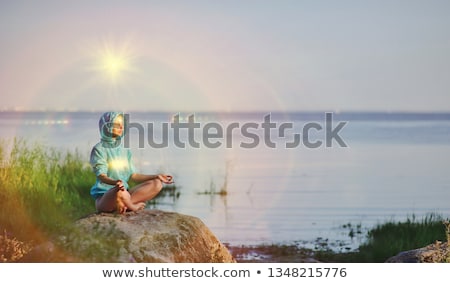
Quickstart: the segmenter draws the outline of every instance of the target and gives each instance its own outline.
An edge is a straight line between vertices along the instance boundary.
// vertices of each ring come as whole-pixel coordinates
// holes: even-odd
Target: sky
[[[351,1],[320,0],[316,1],[233,1],[24,1],[0,0],[0,92],[2,99],[0,110],[37,110],[96,111],[100,110],[193,112],[198,111],[407,111],[433,112],[450,111],[450,1],[424,0],[387,1],[383,0]]]

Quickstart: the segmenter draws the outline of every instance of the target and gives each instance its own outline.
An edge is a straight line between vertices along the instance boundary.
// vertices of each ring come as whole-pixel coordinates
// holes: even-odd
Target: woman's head
[[[106,112],[102,114],[102,115],[99,121],[99,128],[101,137],[103,141],[107,141],[109,142],[114,141],[121,138],[124,134],[125,124],[124,118],[124,114],[121,112]]]

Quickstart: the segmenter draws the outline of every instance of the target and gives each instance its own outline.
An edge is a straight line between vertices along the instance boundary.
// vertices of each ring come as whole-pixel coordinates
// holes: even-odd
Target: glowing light
[[[114,53],[108,51],[107,53],[103,55],[101,69],[114,81],[115,81],[119,78],[120,74],[128,69],[129,69],[129,64],[126,57],[124,57],[118,54],[114,54]]]
[[[116,169],[125,169],[128,165],[128,164],[127,160],[120,159],[110,160],[109,165],[110,167]]]
[[[61,119],[59,120],[28,120],[23,123],[26,125],[46,125],[44,126],[51,125],[65,125],[69,124],[69,120],[67,119]]]
[[[134,71],[132,65],[133,60],[135,56],[133,54],[130,47],[126,42],[120,45],[114,44],[110,42],[104,42],[102,47],[97,47],[93,55],[95,63],[92,68],[97,74],[101,78],[108,83],[116,84],[122,81],[126,80],[127,75]]]

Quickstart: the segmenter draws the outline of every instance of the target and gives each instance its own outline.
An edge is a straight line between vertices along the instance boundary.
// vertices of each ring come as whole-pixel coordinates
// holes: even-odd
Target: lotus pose
[[[106,112],[100,117],[99,124],[101,139],[93,148],[90,155],[90,163],[96,176],[96,182],[92,187],[90,192],[95,201],[96,208],[98,212],[114,212],[123,213],[128,210],[133,211],[142,210],[145,206],[145,202],[154,198],[162,189],[163,183],[168,184],[174,183],[172,176],[164,174],[148,175],[137,173],[132,160],[132,155],[130,149],[123,147],[122,138],[125,134],[124,117],[123,113],[119,112]],[[130,189],[128,182],[131,180],[139,184]]]

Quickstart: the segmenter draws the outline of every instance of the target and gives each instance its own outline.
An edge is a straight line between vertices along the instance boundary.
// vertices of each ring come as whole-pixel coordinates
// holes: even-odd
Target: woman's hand
[[[168,184],[172,184],[173,182],[173,177],[170,175],[163,174],[159,174],[158,177],[159,180],[164,183]]]
[[[125,188],[123,184],[123,181],[121,180],[117,180],[116,183],[116,187],[118,187],[118,189],[123,191],[124,189],[125,191]]]

